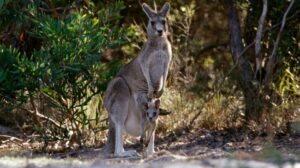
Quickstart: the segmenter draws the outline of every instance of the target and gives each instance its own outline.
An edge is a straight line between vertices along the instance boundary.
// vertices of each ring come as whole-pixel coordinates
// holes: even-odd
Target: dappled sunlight
[[[300,2],[293,0],[269,1],[244,1],[172,0],[138,1],[121,0],[115,1],[69,0],[26,1],[0,0],[0,167],[21,168],[80,167],[84,168],[105,167],[154,167],[170,168],[177,167],[195,168],[226,167],[253,167],[287,168],[300,166],[300,76]]]

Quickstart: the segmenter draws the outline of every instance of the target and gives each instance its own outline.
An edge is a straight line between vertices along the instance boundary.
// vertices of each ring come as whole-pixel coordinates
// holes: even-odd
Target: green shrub
[[[78,9],[67,14],[61,19],[55,18],[40,12],[37,5],[33,4],[29,5],[27,11],[31,14],[23,16],[31,23],[31,28],[28,34],[33,38],[37,39],[41,43],[41,47],[33,51],[31,55],[20,54],[16,49],[7,48],[1,44],[0,49],[1,66],[0,71],[0,84],[1,104],[14,109],[18,109],[17,114],[23,112],[32,113],[33,127],[48,140],[50,138],[54,140],[60,139],[71,138],[76,139],[77,143],[81,144],[86,138],[87,129],[96,125],[100,115],[95,113],[91,114],[86,113],[89,103],[95,97],[100,96],[105,89],[108,82],[116,73],[121,65],[120,62],[114,61],[107,63],[101,62],[101,57],[105,49],[119,47],[127,43],[126,38],[126,30],[117,25],[121,17],[119,13],[124,7],[123,3],[117,2],[98,10],[94,9]],[[15,101],[21,100],[17,107]]]

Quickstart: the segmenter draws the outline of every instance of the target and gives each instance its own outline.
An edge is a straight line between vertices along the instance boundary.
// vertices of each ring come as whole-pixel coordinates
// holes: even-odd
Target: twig
[[[30,113],[35,115],[40,118],[48,121],[55,125],[57,127],[63,129],[68,129],[64,127],[63,126],[53,119],[40,113],[37,111],[35,111],[29,110],[25,108],[20,108],[23,110]]]
[[[258,28],[255,40],[255,53],[256,63],[256,67],[255,78],[256,78],[258,73],[262,74],[261,73],[261,41],[263,34],[263,27],[267,12],[268,9],[267,2],[268,4],[267,0],[263,0],[263,10],[258,23]]]
[[[24,140],[21,139],[13,136],[7,135],[0,135],[0,137],[7,138],[11,141],[15,140],[22,141]]]
[[[49,9],[47,9],[39,7],[39,11],[40,10],[43,12],[50,12],[57,13],[57,11],[65,11],[73,9],[76,9],[76,7],[72,6],[70,7],[60,7]]]
[[[32,111],[33,113],[32,112],[34,121],[35,122],[41,127],[41,123],[39,122],[37,117],[39,116],[37,116],[38,110],[34,102],[32,94],[29,92],[29,99],[31,104],[34,111]]]
[[[201,50],[198,51],[197,54],[200,55],[208,51],[212,50],[216,48],[223,47],[227,47],[227,44],[229,43],[220,43],[216,44],[212,44],[202,47]]]
[[[56,98],[50,97],[52,96],[48,94],[41,90],[41,92],[44,96],[48,98],[57,106],[61,108],[62,108],[66,109],[65,105],[63,103],[56,100],[54,99]]]
[[[203,105],[199,110],[198,112],[191,120],[188,127],[191,127],[202,112],[202,109],[206,106],[203,106],[215,96],[217,91],[219,91],[221,87],[222,87],[225,80],[233,71],[238,65],[238,64],[240,57],[242,57],[248,49],[250,49],[255,43],[255,41],[253,41],[248,45],[246,46],[240,54],[239,53],[238,59],[231,69],[227,72],[225,76],[220,80],[222,81],[218,83],[221,85],[217,86],[217,87],[216,91],[210,96],[207,98],[203,104]],[[282,22],[279,22],[271,27],[264,30],[263,33],[267,32],[268,31],[272,31],[270,30],[274,29],[279,26],[282,25]],[[300,13],[300,10],[299,10],[296,12],[291,16],[286,20],[289,20],[296,16]]]
[[[264,32],[270,31],[275,28],[281,25],[282,23],[283,22],[279,22],[277,23],[271,27],[267,28],[266,28]],[[288,21],[292,19],[297,16],[300,12],[300,10],[297,10],[294,14],[287,18],[286,21]]]
[[[106,122],[110,119],[108,118],[107,118],[100,120],[99,123]]]
[[[286,18],[293,5],[295,0],[292,0],[289,5],[286,11],[285,12],[282,20],[280,29],[275,42],[271,55],[267,64],[267,69],[266,67],[267,72],[264,83],[267,85],[269,84],[272,77],[272,73],[277,61],[277,57],[276,54],[281,37],[286,21]]]
[[[52,0],[46,0],[47,3],[48,1],[48,3],[50,7],[50,8],[54,9],[53,12],[53,16],[57,18],[58,16],[57,10],[55,8],[53,4]]]
[[[246,46],[240,54],[239,53],[238,59],[234,65],[223,77],[219,83],[221,85],[217,86],[217,87],[215,92],[206,99],[202,106],[199,110],[198,112],[191,120],[188,127],[191,127],[202,112],[202,108],[203,109],[205,104],[213,98],[216,94],[216,92],[220,90],[220,89],[223,85],[225,80],[233,71],[239,64],[239,59],[244,55],[246,51],[254,45],[254,40],[253,42]]]
[[[21,147],[23,147],[23,143],[22,145],[23,140],[16,137],[11,136],[7,135],[0,135],[0,137],[8,138],[8,139],[1,142],[4,144],[8,143],[6,142],[11,142]]]

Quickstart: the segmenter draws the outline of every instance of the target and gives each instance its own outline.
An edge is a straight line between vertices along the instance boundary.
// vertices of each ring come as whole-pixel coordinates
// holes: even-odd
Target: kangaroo
[[[170,9],[170,3],[165,3],[161,10],[157,13],[153,10],[145,3],[142,6],[144,11],[147,15],[149,19],[147,27],[148,40],[145,45],[141,53],[137,58],[140,63],[143,74],[147,82],[148,88],[148,97],[151,98],[154,96],[159,98],[162,94],[165,86],[168,73],[168,70],[172,55],[171,45],[167,38],[168,32],[167,22],[166,17]]]
[[[150,156],[155,153],[154,148],[155,132],[158,118],[160,111],[160,99],[157,98],[149,99],[146,94],[140,94],[136,99],[136,106],[132,106],[129,110],[128,119],[127,117],[125,128],[128,133],[134,136],[142,136],[140,141],[142,145],[143,149],[143,156]],[[109,133],[108,142],[106,148],[106,152],[112,153],[112,149],[114,149],[114,153],[116,157],[122,157],[133,156],[138,155],[136,151],[132,150],[124,151],[123,145],[122,134],[122,130],[119,129],[124,129],[118,125],[114,123],[120,123],[115,119],[123,119],[121,118],[109,117]],[[146,150],[144,150],[145,143],[147,146]],[[130,113],[131,111],[135,114]]]
[[[140,141],[144,150],[145,143],[147,146],[146,151],[142,151],[144,152],[144,156],[150,156],[155,152],[154,149],[155,132],[157,123],[157,121],[160,111],[159,107],[160,105],[160,99],[149,99],[149,101],[147,102],[140,103],[138,104],[142,104],[143,115],[142,122],[142,130],[143,130]]]
[[[147,122],[145,122],[144,111],[141,107],[143,101],[139,101],[141,97],[145,97],[152,102],[158,98],[160,98],[163,93],[167,78],[169,65],[172,57],[171,45],[167,38],[168,31],[166,18],[170,8],[170,3],[165,3],[159,12],[152,10],[147,4],[143,3],[142,7],[149,19],[147,29],[148,39],[139,55],[123,67],[114,79],[110,81],[104,95],[104,105],[109,113],[109,126],[108,141],[105,148],[106,152],[112,153],[113,151],[115,156],[120,157],[132,156],[137,154],[135,150],[131,150],[125,151],[123,147],[123,139],[122,134],[125,131],[131,135],[136,137],[145,135],[145,128],[149,128]],[[148,154],[154,153],[154,134],[149,140],[149,146]],[[149,132],[154,133],[154,131],[147,131]]]

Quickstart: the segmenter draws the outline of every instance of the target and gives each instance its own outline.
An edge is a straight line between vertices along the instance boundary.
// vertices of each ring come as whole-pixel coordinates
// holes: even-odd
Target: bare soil
[[[156,144],[156,149],[157,153],[152,157],[146,158],[141,157],[117,158],[103,155],[101,146],[92,148],[60,150],[45,152],[41,149],[41,143],[26,141],[19,138],[0,137],[0,167],[7,168],[13,167],[20,168],[31,168],[40,167],[44,168],[59,167],[63,168],[67,167],[82,168],[105,167],[113,168],[126,167],[139,167],[152,168],[156,167],[171,168],[175,167],[194,168],[203,167],[207,168],[218,167],[268,167],[272,168],[279,167],[300,166],[300,136],[295,134],[293,135],[284,134],[271,137],[264,134],[259,135],[241,130],[231,130],[211,132],[211,131],[200,129],[195,131],[181,130],[170,134],[162,138],[157,137]],[[125,148],[141,150],[140,145],[134,142],[132,143],[127,142]]]

